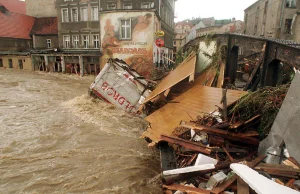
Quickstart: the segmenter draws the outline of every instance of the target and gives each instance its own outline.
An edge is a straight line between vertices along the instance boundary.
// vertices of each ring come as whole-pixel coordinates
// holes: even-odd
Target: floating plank
[[[192,75],[194,76],[195,72],[196,61],[197,57],[196,58],[196,53],[193,53],[193,54],[181,63],[176,69],[169,73],[169,75],[162,80],[158,85],[145,100],[143,103],[144,104],[150,101],[156,97],[157,96],[169,89],[183,80]]]
[[[222,95],[222,88],[215,88],[204,86],[198,85],[194,85],[194,86],[173,100],[180,103],[170,103],[159,109],[144,119],[150,123],[150,127],[143,133],[143,137],[149,137],[154,143],[150,145],[153,145],[161,140],[160,138],[162,134],[170,136],[174,130],[180,123],[183,120],[189,121],[191,118],[196,119],[197,116],[201,116],[204,113],[208,113],[213,111],[217,109],[215,105],[221,106],[220,102]],[[228,103],[229,105],[235,102],[247,92],[242,91],[228,90],[227,97]]]

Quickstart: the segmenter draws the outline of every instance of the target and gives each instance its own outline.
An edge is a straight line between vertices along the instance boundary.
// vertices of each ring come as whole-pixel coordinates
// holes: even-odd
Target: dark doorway
[[[233,46],[232,50],[230,52],[230,57],[228,63],[229,61],[227,69],[227,76],[228,76],[230,80],[229,82],[232,84],[234,84],[236,79],[236,74],[238,59],[238,55],[239,47],[237,46]]]
[[[8,59],[9,67],[9,68],[13,68],[13,64],[12,59]]]
[[[23,60],[21,59],[18,60],[19,65],[19,69],[23,69]]]
[[[275,59],[270,63],[268,64],[267,73],[266,72],[265,82],[265,86],[269,86],[276,87],[278,81],[279,75],[279,71],[281,64],[280,65],[280,60],[276,59]]]

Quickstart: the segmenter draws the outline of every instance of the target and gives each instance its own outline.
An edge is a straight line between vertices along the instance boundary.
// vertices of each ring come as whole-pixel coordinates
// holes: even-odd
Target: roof
[[[0,0],[0,7],[1,5],[5,7],[8,11],[16,13],[23,14],[25,15],[26,13],[26,5],[25,1],[13,0]]]
[[[35,21],[34,25],[30,34],[43,35],[56,35],[58,34],[58,30],[57,17],[47,17],[43,18],[37,18]]]
[[[31,39],[30,34],[30,32],[34,23],[35,19],[34,17],[29,16],[21,14],[9,12],[7,11],[0,11],[0,37],[12,38],[27,39]]]
[[[214,17],[210,17],[212,18],[202,18],[201,20],[204,24],[204,25],[208,27],[209,26],[213,25],[213,21],[215,20]]]
[[[246,11],[257,4],[259,4],[257,3],[261,1],[262,0],[258,0],[252,4],[243,11]]]
[[[181,25],[183,27],[187,25],[191,28],[192,28],[195,26],[191,23],[187,23],[189,22],[181,21],[183,22],[179,22],[174,25],[176,26]]]

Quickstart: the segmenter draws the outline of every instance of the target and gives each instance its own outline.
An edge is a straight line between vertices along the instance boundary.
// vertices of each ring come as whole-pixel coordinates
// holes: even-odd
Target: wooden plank
[[[174,70],[170,72],[168,76],[163,79],[151,94],[147,97],[143,103],[144,104],[150,101],[154,98],[172,87],[181,81],[193,74],[195,74],[195,70],[196,60],[197,59],[196,54],[195,52],[191,52],[193,53],[187,58]]]
[[[218,194],[224,191],[225,190],[236,181],[237,181],[238,176],[236,175],[233,176],[218,187],[212,190],[214,192],[212,193]],[[257,165],[263,160],[266,158],[266,155],[264,155],[257,157],[257,158],[248,164],[247,164],[250,168],[254,168]]]
[[[179,126],[192,129],[214,135],[222,137],[226,139],[238,142],[243,143],[254,145],[258,145],[259,144],[259,140],[255,138],[245,136],[245,135],[237,133],[233,133],[223,130],[218,129],[216,128],[199,125],[192,123],[186,122],[188,123],[183,123]]]
[[[249,187],[247,183],[242,179],[239,177],[237,179],[237,194],[249,194]]]
[[[177,190],[188,193],[201,194],[211,194],[211,192],[207,190],[199,188],[195,188],[182,185],[175,184],[171,185],[163,185],[163,188],[174,191],[179,191]]]
[[[179,138],[169,136],[165,135],[161,135],[161,140],[178,145],[179,145],[188,149],[202,153],[208,155],[212,152],[211,151],[205,147],[193,142],[189,141]]]
[[[147,137],[153,141],[153,146],[160,141],[161,141],[160,136],[163,134],[167,135],[171,135],[175,128],[184,120],[188,121],[192,118],[203,115],[203,113],[208,113],[213,111],[217,109],[214,105],[219,105],[222,94],[222,89],[209,87],[198,85],[193,85],[192,87],[182,94],[174,99],[172,100],[179,103],[169,103],[164,106],[144,119],[150,123],[150,127],[143,133],[143,137]],[[228,90],[227,95],[228,105],[229,105],[235,102],[247,92],[240,91]]]
[[[224,63],[220,63],[220,69],[218,78],[217,87],[218,88],[222,88],[224,81],[225,66],[225,64]]]

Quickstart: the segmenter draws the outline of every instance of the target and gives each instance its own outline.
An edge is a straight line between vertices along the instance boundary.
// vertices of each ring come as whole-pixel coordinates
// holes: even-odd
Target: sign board
[[[130,69],[130,67],[125,62],[121,61],[114,60],[113,62],[108,62],[96,78],[93,84],[91,84],[90,89],[95,95],[109,103],[113,104],[123,110],[129,113],[132,113],[141,117],[143,117],[146,115],[143,115],[138,111],[144,100],[150,93],[151,91],[147,89],[148,82],[143,78],[135,71]],[[140,78],[138,80],[135,78]]]
[[[158,31],[154,34],[159,37],[163,37],[165,35],[164,31],[158,30],[160,31]]]
[[[159,38],[159,39],[156,40],[156,45],[159,47],[164,47],[165,43],[164,44],[164,40]]]

